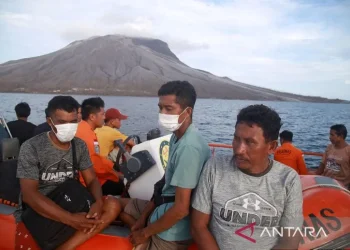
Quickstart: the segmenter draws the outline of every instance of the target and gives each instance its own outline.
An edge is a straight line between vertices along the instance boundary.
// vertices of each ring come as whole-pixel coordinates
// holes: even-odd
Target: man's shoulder
[[[86,145],[85,141],[80,138],[76,137],[74,137],[74,143],[75,143],[77,147],[86,147]]]
[[[30,127],[35,128],[38,126],[30,122],[27,122]]]
[[[46,147],[46,142],[50,141],[49,140],[48,135],[47,133],[42,133],[40,134],[35,136],[27,140],[22,144],[21,148],[25,148],[29,147],[40,148]]]
[[[280,162],[274,160],[273,162],[272,171],[270,171],[270,174],[275,175],[279,178],[284,180],[286,182],[294,180],[295,178],[299,178],[299,176],[297,172],[292,168]]]
[[[203,151],[201,150],[206,150],[210,151],[210,148],[207,141],[204,138],[197,128],[193,126],[189,132],[186,136],[184,142],[183,141],[183,146],[192,147],[197,149],[198,150]]]

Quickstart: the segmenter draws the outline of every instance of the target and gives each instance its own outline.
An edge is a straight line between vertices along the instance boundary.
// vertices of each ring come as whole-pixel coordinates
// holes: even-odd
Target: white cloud
[[[346,80],[345,83],[345,84],[350,85],[350,80]]]
[[[336,5],[329,5],[305,3],[289,0],[279,0],[266,2],[249,0],[224,2],[215,4],[196,0],[152,0],[148,1],[140,0],[104,0],[98,1],[86,0],[83,5],[77,1],[63,0],[58,3],[44,0],[28,1],[17,1],[25,12],[19,13],[8,11],[0,14],[0,19],[4,20],[10,25],[25,27],[51,33],[63,46],[73,41],[97,35],[116,34],[159,38],[167,42],[172,50],[188,65],[240,81],[290,91],[294,91],[290,84],[300,84],[300,93],[313,94],[318,83],[340,83],[343,87],[350,80],[350,33],[346,28],[350,23],[346,9],[349,10],[350,4],[346,2]],[[316,94],[328,94],[326,87],[319,87]],[[343,90],[339,90],[339,94],[343,94]]]

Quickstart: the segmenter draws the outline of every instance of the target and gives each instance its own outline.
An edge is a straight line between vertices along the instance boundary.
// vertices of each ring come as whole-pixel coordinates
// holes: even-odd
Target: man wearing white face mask
[[[124,211],[119,217],[131,226],[131,232],[130,240],[137,249],[146,249],[150,250],[163,249],[177,250],[186,249],[192,242],[192,237],[190,231],[190,221],[189,216],[191,195],[193,190],[196,188],[202,168],[206,162],[210,157],[210,150],[206,142],[192,123],[192,115],[196,99],[196,93],[194,88],[189,82],[175,81],[164,84],[158,91],[159,101],[159,124],[167,130],[173,132],[170,142],[169,157],[164,177],[155,186],[155,190],[151,201],[146,201],[135,199],[119,199]]]
[[[75,99],[69,96],[56,96],[48,103],[48,116],[47,121],[52,130],[34,137],[25,142],[21,148],[18,160],[17,176],[20,180],[21,192],[19,207],[14,214],[17,222],[16,243],[16,249],[30,249],[35,250],[40,248],[45,249],[63,249],[68,250],[73,249],[101,231],[116,218],[119,205],[113,197],[102,198],[102,191],[91,162],[86,144],[75,136],[78,124],[77,110],[79,105]],[[79,172],[84,180],[86,188],[79,183]],[[81,195],[84,199],[75,199]]]

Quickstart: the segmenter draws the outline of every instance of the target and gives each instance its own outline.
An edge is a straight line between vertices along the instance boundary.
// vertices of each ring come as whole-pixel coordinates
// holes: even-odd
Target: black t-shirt
[[[35,128],[33,136],[34,136],[38,135],[42,133],[51,131],[51,129],[50,125],[46,122],[45,122],[41,124],[40,124]]]
[[[21,146],[23,142],[24,142],[32,137],[33,137],[34,130],[36,127],[35,125],[29,122],[22,120],[15,120],[17,121],[12,121],[7,124],[9,129],[11,133],[13,138],[18,138]]]

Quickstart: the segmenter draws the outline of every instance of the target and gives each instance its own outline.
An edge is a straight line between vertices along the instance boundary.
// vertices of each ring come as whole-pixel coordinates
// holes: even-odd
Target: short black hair
[[[50,115],[49,116],[49,111],[47,107],[45,110],[45,117],[49,117]]]
[[[263,131],[263,136],[264,134],[265,141],[269,142],[278,139],[279,132],[282,125],[280,117],[276,111],[264,105],[260,104],[261,105],[251,105],[242,109],[237,116],[236,127],[240,123],[245,123],[251,126],[256,125],[260,127]]]
[[[55,96],[49,101],[47,109],[45,112],[45,114],[47,110],[47,115],[50,116],[57,110],[63,110],[69,113],[73,112],[78,110],[79,104],[72,96]]]
[[[190,107],[193,109],[197,98],[197,95],[194,87],[187,81],[171,81],[162,85],[158,92],[158,96],[175,95],[176,97],[176,101],[181,107],[183,109]]]
[[[20,103],[15,106],[15,110],[17,117],[21,117],[26,118],[30,116],[31,110],[30,106],[26,102],[22,102]]]
[[[347,130],[345,126],[346,125],[341,124],[337,124],[332,126],[331,125],[330,129],[335,131],[338,136],[342,136],[345,140],[347,136]]]
[[[280,138],[284,140],[285,141],[292,142],[293,140],[293,133],[291,131],[285,130],[284,131],[280,133]]]
[[[90,114],[95,114],[99,112],[100,112],[101,108],[105,108],[105,104],[103,100],[99,97],[95,97],[93,98],[89,98],[84,100],[81,106],[81,112],[83,121],[88,119]]]

